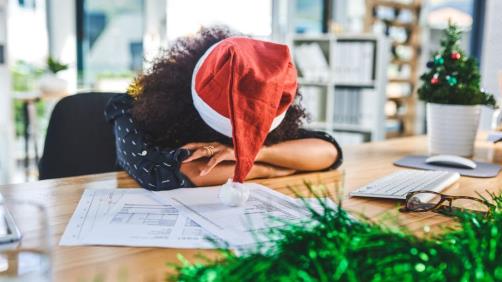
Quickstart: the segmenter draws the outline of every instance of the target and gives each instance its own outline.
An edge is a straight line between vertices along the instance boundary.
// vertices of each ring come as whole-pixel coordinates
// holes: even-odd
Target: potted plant
[[[433,54],[433,59],[426,64],[429,70],[420,77],[423,83],[418,90],[419,98],[426,102],[429,154],[449,154],[468,157],[473,156],[473,147],[479,123],[480,105],[492,106],[496,104],[494,97],[480,89],[480,76],[478,67],[475,59],[465,55],[464,51],[460,49],[459,42],[463,34],[456,25],[450,24],[445,31],[444,36],[441,42],[441,50]]]
[[[47,72],[43,75],[39,81],[39,88],[43,96],[63,96],[67,94],[67,89],[68,85],[67,81],[57,76],[57,73],[67,69],[69,66],[58,61],[51,57],[48,57],[47,62]]]

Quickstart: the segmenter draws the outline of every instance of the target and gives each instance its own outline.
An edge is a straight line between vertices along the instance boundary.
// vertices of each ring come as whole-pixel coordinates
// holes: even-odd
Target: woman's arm
[[[330,143],[325,136],[319,136],[319,138],[308,138],[292,140],[287,141],[267,147],[263,147],[258,154],[256,160],[259,163],[264,163],[278,167],[299,171],[310,171],[321,170],[333,167],[341,161],[340,151],[334,140]],[[192,151],[191,156],[184,160],[183,163],[188,163],[201,158],[210,157],[205,167],[201,171],[200,175],[202,176],[208,173],[220,163],[224,161],[235,161],[235,156],[233,148],[216,142],[209,143],[191,143],[184,146],[183,147]],[[211,150],[206,149],[211,146]]]
[[[166,190],[183,187],[189,187],[193,186],[190,182],[180,171],[181,161],[189,155],[188,151],[184,149],[179,149],[159,148],[154,146],[150,146],[144,139],[142,134],[137,129],[129,111],[132,101],[130,96],[124,94],[120,94],[113,97],[108,104],[105,110],[105,117],[112,124],[116,141],[116,149],[118,165],[128,172],[142,187],[151,190]]]
[[[334,163],[338,156],[337,150],[333,144],[325,140],[313,138],[307,138],[287,141],[270,146],[261,149],[257,156],[256,161],[291,169],[302,171],[311,171],[322,170],[330,167]]]
[[[191,182],[197,186],[204,186],[221,185],[234,175],[235,162],[231,161],[226,161],[222,162],[217,165],[205,175],[201,175],[201,171],[205,170],[207,163],[207,159],[199,159],[194,161],[183,163],[180,169],[183,174],[189,178]],[[276,167],[264,164],[255,164],[246,178],[246,180],[261,178],[279,177],[293,174],[296,171],[289,169]]]

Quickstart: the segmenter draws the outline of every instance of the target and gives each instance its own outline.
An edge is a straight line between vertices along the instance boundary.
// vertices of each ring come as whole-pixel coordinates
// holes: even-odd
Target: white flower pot
[[[460,105],[454,105],[427,103],[427,123],[429,155],[443,154],[458,155],[456,156],[471,157],[473,154],[474,144],[478,128],[481,109],[479,105],[468,106]]]
[[[68,85],[67,81],[58,77],[54,74],[50,73],[45,73],[40,79],[38,83],[39,84],[39,88],[43,96],[63,96],[67,94],[68,90]]]

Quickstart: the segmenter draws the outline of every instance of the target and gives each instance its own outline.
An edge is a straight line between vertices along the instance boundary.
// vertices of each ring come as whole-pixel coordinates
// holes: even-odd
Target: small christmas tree
[[[480,89],[480,74],[475,59],[465,55],[464,51],[460,49],[459,42],[462,36],[462,33],[456,25],[450,23],[443,36],[445,36],[441,42],[442,49],[434,54],[433,59],[426,64],[430,70],[426,72],[420,77],[423,83],[418,90],[418,94],[420,99],[426,102],[444,104],[469,105],[484,105],[495,106],[495,100],[493,95],[486,93]]]

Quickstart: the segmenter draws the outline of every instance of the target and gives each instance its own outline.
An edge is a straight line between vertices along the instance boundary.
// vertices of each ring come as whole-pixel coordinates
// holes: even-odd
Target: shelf
[[[336,83],[335,81],[335,87],[346,88],[368,88],[370,89],[375,88],[375,84],[374,82],[372,83],[366,84],[368,83],[357,84],[359,83]]]
[[[356,133],[371,134],[372,130],[358,125],[344,124],[340,124],[334,123],[330,125],[326,122],[320,121],[315,121],[317,122],[312,122],[307,125],[308,128],[321,129],[331,130],[335,131],[356,132]]]
[[[331,129],[335,131],[339,131],[356,132],[360,133],[371,134],[371,129],[365,128],[358,125],[342,124],[336,124],[336,123],[332,125]]]
[[[295,34],[294,39],[294,41],[329,41],[334,39],[333,35],[329,34],[312,35],[310,34]]]
[[[406,100],[411,98],[414,96],[408,95],[406,96],[387,96],[387,99],[390,100],[398,100],[396,101]]]
[[[386,139],[391,139],[396,138],[403,137],[403,134],[399,132],[386,132],[386,137],[385,135]]]
[[[392,83],[392,82],[397,83],[406,83],[415,84],[415,79],[409,78],[389,78],[388,81]]]
[[[406,117],[402,115],[395,115],[391,116],[386,116],[386,120],[398,120],[400,121],[405,119]]]
[[[324,81],[310,81],[300,78],[298,78],[298,82],[300,85],[311,86],[329,87],[332,86],[334,87],[336,85],[332,82]]]
[[[404,114],[396,114],[398,115],[386,116],[386,120],[393,120],[404,121],[412,119],[412,117],[408,115]]]
[[[408,42],[403,43],[397,42],[393,42],[392,45],[393,47],[402,46],[410,47],[418,50],[421,49],[421,45],[416,43],[406,43]]]
[[[416,10],[420,9],[420,4],[411,3],[409,4],[405,3],[401,3],[387,0],[375,0],[370,3],[372,4],[376,6],[376,5],[385,6],[398,9],[403,9]]]
[[[299,77],[298,82],[300,85],[309,86],[330,87],[352,88],[375,88],[375,82],[369,83],[344,83],[321,81],[308,81],[304,79],[300,78]]]
[[[397,59],[393,59],[389,62],[392,64],[401,65],[412,65],[412,66],[416,65],[416,61],[414,60],[405,60]]]
[[[399,27],[408,29],[412,30],[415,29],[417,24],[415,23],[405,23],[397,21],[388,20],[382,19],[374,19],[372,22],[372,24],[376,24],[375,23],[380,21],[381,22],[387,26]]]
[[[363,136],[365,141],[376,140],[382,140],[385,133],[384,123],[385,115],[383,108],[375,108],[372,104],[384,105],[386,100],[385,93],[385,84],[387,71],[384,64],[390,61],[389,53],[382,50],[390,50],[390,42],[384,36],[368,33],[354,34],[302,35],[292,36],[289,40],[295,61],[305,59],[306,61],[304,68],[307,69],[307,76],[303,76],[300,67],[298,83],[308,95],[303,96],[306,97],[312,94],[312,99],[304,100],[306,108],[311,112],[316,111],[315,120],[308,123],[306,127],[330,132],[332,131],[350,133]],[[321,48],[329,69],[309,73],[309,62],[305,56],[301,57],[302,51],[298,46],[316,42]],[[340,61],[347,51],[341,51],[334,48],[339,45],[350,51],[354,51],[358,54],[348,60]],[[342,123],[339,121],[357,121],[352,118],[357,115],[360,119],[361,124],[347,123]],[[362,47],[352,49],[350,43]],[[313,69],[317,64],[311,63]],[[369,50],[373,58],[369,58]],[[361,64],[355,65],[357,60]],[[321,57],[314,54],[313,57]]]
[[[402,85],[391,85],[394,87],[388,87],[388,91],[387,101],[392,101],[399,105],[404,107],[404,111],[400,111],[399,114],[387,117],[388,122],[402,124],[398,129],[392,130],[392,134],[386,133],[387,138],[402,136],[414,132],[414,110],[416,102],[416,95],[412,95],[416,90],[416,86],[418,82],[417,72],[420,64],[419,56],[423,52],[422,47],[419,43],[420,41],[420,31],[421,27],[419,24],[422,2],[419,0],[408,1],[412,3],[406,3],[390,0],[366,0],[366,7],[367,14],[366,25],[366,30],[371,31],[376,23],[383,25],[388,29],[390,27],[396,27],[405,28],[407,32],[406,40],[392,42],[391,45],[394,49],[398,47],[402,48],[406,47],[413,51],[412,57],[408,60],[398,58],[394,58],[389,62],[395,67],[407,66],[410,70],[410,77],[405,77],[399,76],[389,77],[387,81],[391,84],[404,84]],[[402,10],[406,9],[414,15],[409,21],[401,21],[398,19],[390,19],[380,18],[374,11],[379,7],[387,7],[393,9],[398,13]],[[399,93],[405,94],[399,90],[401,86],[410,90],[410,95],[399,95]],[[395,92],[397,90],[401,92]]]

